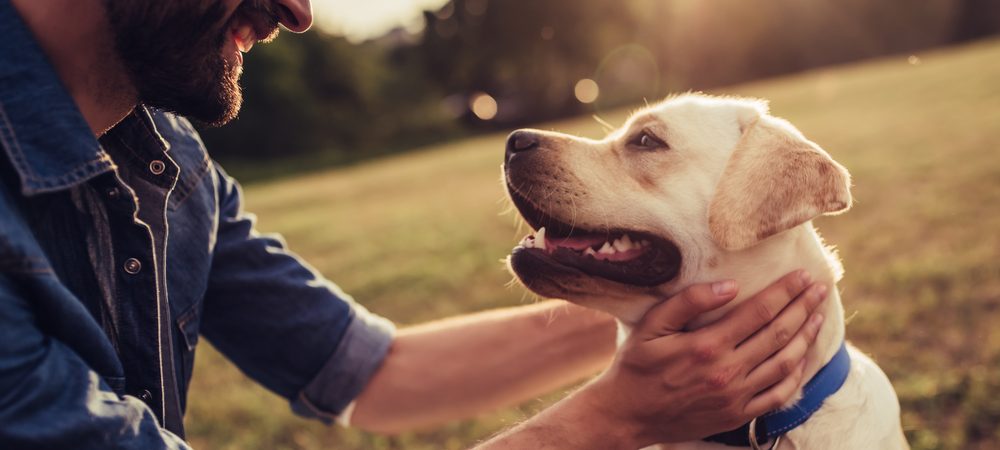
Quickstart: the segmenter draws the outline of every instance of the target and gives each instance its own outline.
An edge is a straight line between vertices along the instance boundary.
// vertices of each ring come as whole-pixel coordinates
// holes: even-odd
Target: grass
[[[770,98],[773,112],[788,119],[850,169],[854,178],[855,208],[845,215],[818,221],[827,241],[838,246],[848,272],[841,286],[850,320],[847,335],[861,348],[871,353],[892,379],[902,403],[905,432],[915,449],[986,449],[1000,446],[1000,279],[1000,41],[917,54],[917,59],[902,56],[721,89],[716,92]],[[369,308],[404,325],[460,313],[533,301],[520,287],[504,287],[510,278],[499,262],[518,238],[512,215],[504,215],[499,177],[504,135],[473,138],[347,168],[247,187],[249,209],[259,214],[261,230],[281,232],[294,249]],[[206,344],[199,350],[187,417],[190,441],[197,448],[230,449],[454,449],[466,447],[534,413],[560,395],[426,432],[388,438],[313,423],[291,415],[285,401],[255,386]],[[593,137],[602,135],[599,124],[587,117],[543,126]],[[601,112],[611,123],[621,123],[628,111]]]

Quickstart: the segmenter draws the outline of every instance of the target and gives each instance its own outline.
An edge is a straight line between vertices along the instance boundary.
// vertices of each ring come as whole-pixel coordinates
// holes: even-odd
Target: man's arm
[[[813,296],[799,295],[807,283],[797,275],[784,278],[733,311],[717,325],[694,333],[678,333],[688,318],[721,305],[735,297],[735,289],[716,296],[709,285],[695,286],[651,311],[627,343],[614,366],[596,381],[529,421],[486,444],[486,448],[589,448],[611,448],[623,443],[700,437],[741,425],[757,411],[785,400],[801,375],[795,371],[818,327],[802,325],[819,301]],[[452,420],[530,399],[593,373],[605,366],[614,350],[614,325],[608,316],[563,303],[547,302],[537,305],[479,314],[400,331],[387,359],[359,397],[352,423],[365,430],[393,433]],[[738,348],[732,340],[744,334],[740,341],[762,328],[767,328],[759,336],[799,334],[785,346],[754,337]],[[770,311],[783,311],[777,319],[766,323],[758,312],[762,303]],[[651,423],[667,432],[666,438],[646,429]],[[782,370],[790,370],[788,381],[772,387],[783,375]],[[720,388],[708,391],[705,380],[715,380]]]
[[[785,403],[801,383],[805,352],[816,338],[823,316],[812,313],[825,297],[825,290],[819,285],[806,289],[809,277],[797,272],[785,277],[733,310],[717,323],[693,332],[683,332],[684,325],[698,314],[715,309],[735,297],[735,284],[729,291],[722,284],[694,286],[651,310],[625,344],[610,369],[580,391],[532,419],[482,445],[479,450],[510,448],[554,449],[636,449],[660,442],[676,442],[696,439],[735,428]],[[794,335],[791,340],[780,338]]]
[[[531,399],[594,374],[610,362],[615,348],[615,322],[609,315],[561,301],[548,301],[532,305],[491,311],[443,320],[398,331],[388,356],[357,400],[351,424],[366,430],[385,433],[395,433],[464,418]]]

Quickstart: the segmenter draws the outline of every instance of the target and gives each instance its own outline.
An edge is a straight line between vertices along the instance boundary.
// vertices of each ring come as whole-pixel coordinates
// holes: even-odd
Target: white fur
[[[695,328],[711,323],[754,293],[795,269],[807,269],[816,280],[833,287],[843,274],[836,254],[827,248],[809,221],[767,238],[753,246],[737,251],[723,249],[714,240],[708,224],[709,206],[728,162],[747,125],[761,119],[771,120],[765,102],[684,94],[638,112],[619,130],[599,141],[543,131],[538,165],[563,167],[572,177],[541,177],[507,173],[508,184],[530,183],[535,190],[539,206],[564,222],[592,230],[601,226],[631,229],[660,235],[676,243],[683,255],[682,271],[674,280],[653,288],[632,288],[602,279],[576,280],[547,279],[535,291],[544,296],[563,298],[616,315],[626,333],[651,306],[693,284],[734,278],[741,288],[738,298],[727,306],[697,318],[690,327]],[[852,370],[844,385],[811,419],[786,435],[779,449],[870,449],[891,450],[908,448],[900,424],[898,400],[885,374],[867,357],[851,346]],[[833,289],[821,308],[825,321],[815,344],[807,355],[806,381],[833,357],[845,335],[843,310],[838,290]],[[650,129],[669,144],[669,150],[643,152],[628,148],[629,138],[642,129]],[[732,447],[698,441],[669,446],[678,449],[727,449]],[[583,192],[585,196],[554,204],[562,192]],[[790,124],[776,120],[792,137],[805,140]],[[544,278],[544,274],[516,273],[528,285],[526,277]]]

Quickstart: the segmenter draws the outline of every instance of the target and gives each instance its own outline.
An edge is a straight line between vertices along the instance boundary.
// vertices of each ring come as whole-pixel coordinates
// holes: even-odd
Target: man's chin
[[[209,127],[220,127],[232,121],[237,117],[242,105],[242,94],[238,84],[232,83],[228,85],[216,84],[217,88],[212,92],[206,95],[192,95],[184,97],[172,96],[168,98],[158,98],[154,96],[143,102],[148,106],[175,113]]]
[[[220,107],[213,112],[205,114],[187,114],[181,113],[181,115],[205,125],[209,127],[220,127],[226,125],[237,117],[242,105],[242,98],[237,98],[230,102],[216,105]]]

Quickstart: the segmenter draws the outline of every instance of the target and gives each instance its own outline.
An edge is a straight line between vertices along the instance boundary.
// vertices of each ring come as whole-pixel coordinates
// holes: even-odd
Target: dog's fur
[[[588,230],[626,229],[661,237],[675,244],[683,257],[678,276],[658,286],[642,287],[591,276],[582,271],[518,264],[516,253],[511,262],[513,272],[528,288],[545,297],[562,298],[615,315],[626,334],[650,307],[693,284],[726,279],[737,279],[741,294],[729,305],[696,318],[690,326],[695,329],[714,321],[748,297],[789,272],[804,267],[816,280],[833,287],[843,274],[836,254],[825,246],[810,221],[817,216],[845,211],[851,204],[849,172],[787,122],[769,115],[765,101],[686,94],[636,112],[623,127],[600,141],[556,133],[531,130],[538,138],[537,148],[517,156],[521,161],[505,165],[506,187],[559,221]],[[780,449],[908,449],[900,424],[898,400],[886,376],[872,360],[851,346],[852,369],[844,385],[807,422],[785,435]],[[833,357],[844,337],[844,316],[838,291],[834,288],[820,308],[826,319],[815,344],[807,354],[806,381]],[[667,145],[656,149],[636,147],[636,137],[645,131]],[[725,449],[731,447],[698,441],[671,446],[684,449]]]

